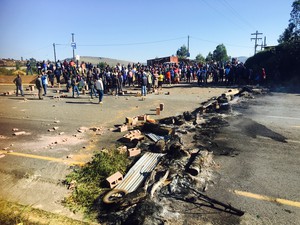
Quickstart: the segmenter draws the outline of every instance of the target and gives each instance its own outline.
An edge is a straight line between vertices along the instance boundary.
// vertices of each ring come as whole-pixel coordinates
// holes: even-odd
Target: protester
[[[78,82],[75,76],[74,75],[71,81],[72,91],[72,97],[75,98],[75,91],[77,93],[77,97],[79,97],[80,93],[79,95]]]
[[[102,102],[104,94],[104,87],[103,85],[102,78],[98,78],[95,82],[96,89],[98,93],[99,97],[99,103],[101,104],[104,102]]]
[[[38,96],[40,100],[43,99],[42,96],[42,89],[43,85],[42,84],[41,75],[38,75],[38,76],[35,82],[36,86],[38,90]]]
[[[20,91],[21,95],[24,96],[22,84],[22,80],[19,74],[18,74],[16,78],[15,78],[13,82],[15,83],[16,87],[16,95],[17,97],[20,89]]]
[[[26,75],[28,75],[29,70],[32,76],[33,74],[33,73],[30,61],[28,60],[26,64]]]
[[[142,70],[141,73],[142,71],[141,84],[141,94],[142,96],[146,96],[147,94],[147,88],[148,80],[146,75]]]
[[[42,79],[42,85],[44,92],[43,96],[46,96],[47,94],[48,79],[48,76],[44,70],[42,73],[41,81]]]

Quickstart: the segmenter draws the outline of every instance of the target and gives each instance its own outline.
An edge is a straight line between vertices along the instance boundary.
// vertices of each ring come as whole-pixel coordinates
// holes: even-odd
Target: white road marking
[[[291,117],[277,116],[265,116],[268,117],[273,118],[286,119],[296,120],[300,120],[300,118],[296,117]]]

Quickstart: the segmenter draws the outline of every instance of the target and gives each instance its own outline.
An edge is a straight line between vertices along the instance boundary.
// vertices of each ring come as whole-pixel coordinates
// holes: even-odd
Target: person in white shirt
[[[104,91],[102,78],[97,78],[99,79],[95,80],[95,86],[99,96],[99,104],[102,104],[103,97],[104,95]]]

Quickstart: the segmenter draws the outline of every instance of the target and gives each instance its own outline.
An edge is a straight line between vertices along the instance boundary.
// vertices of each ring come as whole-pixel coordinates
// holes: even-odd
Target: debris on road
[[[125,176],[122,182],[104,197],[103,202],[111,204],[116,204],[116,208],[112,211],[106,212],[113,216],[114,222],[118,221],[122,223],[129,224],[134,221],[143,221],[154,217],[159,221],[169,222],[166,213],[171,213],[175,210],[180,212],[188,207],[199,205],[195,212],[201,210],[202,205],[209,207],[211,211],[218,210],[238,216],[242,216],[244,212],[229,205],[208,197],[202,193],[207,190],[213,178],[214,169],[218,166],[213,161],[214,154],[222,154],[219,148],[215,148],[213,141],[215,134],[221,127],[228,126],[228,122],[224,119],[226,114],[231,113],[231,101],[237,97],[243,97],[247,89],[232,89],[218,97],[211,98],[207,101],[202,103],[200,107],[193,112],[185,112],[181,115],[161,119],[157,122],[153,123],[146,122],[140,125],[136,125],[141,131],[134,130],[133,133],[137,132],[138,136],[145,135],[148,139],[141,138],[138,145],[141,150],[141,157]],[[147,168],[149,161],[144,161],[144,166],[139,169],[135,168],[145,155],[149,156],[149,154],[162,154],[160,162],[150,170],[148,170],[147,177],[140,178],[144,173],[142,168]],[[126,136],[128,142],[135,140],[134,133],[130,135]],[[140,211],[143,207],[149,207],[153,210]],[[132,119],[127,118],[126,122],[132,125]],[[186,218],[184,214],[178,213],[178,217]],[[105,206],[102,210],[103,218],[105,218]],[[161,111],[160,106],[157,110]],[[109,225],[109,221],[105,220]]]

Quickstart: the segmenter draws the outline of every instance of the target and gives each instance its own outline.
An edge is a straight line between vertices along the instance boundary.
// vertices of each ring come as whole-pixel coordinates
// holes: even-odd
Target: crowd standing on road
[[[81,92],[88,92],[92,100],[94,97],[99,98],[99,103],[102,103],[104,94],[118,95],[123,93],[124,88],[131,87],[140,87],[140,92],[142,96],[146,96],[150,92],[161,91],[163,86],[170,86],[182,83],[197,84],[202,87],[209,83],[217,85],[263,84],[266,79],[266,73],[263,67],[260,71],[253,72],[251,69],[246,68],[244,64],[240,63],[236,60],[226,63],[218,63],[214,62],[202,64],[198,63],[186,63],[182,62],[178,64],[170,63],[155,64],[151,66],[143,65],[139,63],[134,64],[122,65],[118,63],[115,67],[106,65],[101,68],[90,63],[81,62],[80,64],[72,60],[68,61],[64,59],[63,63],[59,60],[55,63],[43,61],[36,64],[38,74],[42,84],[41,86],[44,92],[43,96],[47,95],[48,84],[50,83],[50,87],[54,87],[55,81],[59,88],[61,84],[65,84],[67,92],[72,92],[72,97],[79,97]],[[32,72],[32,70],[29,62],[25,73]]]

